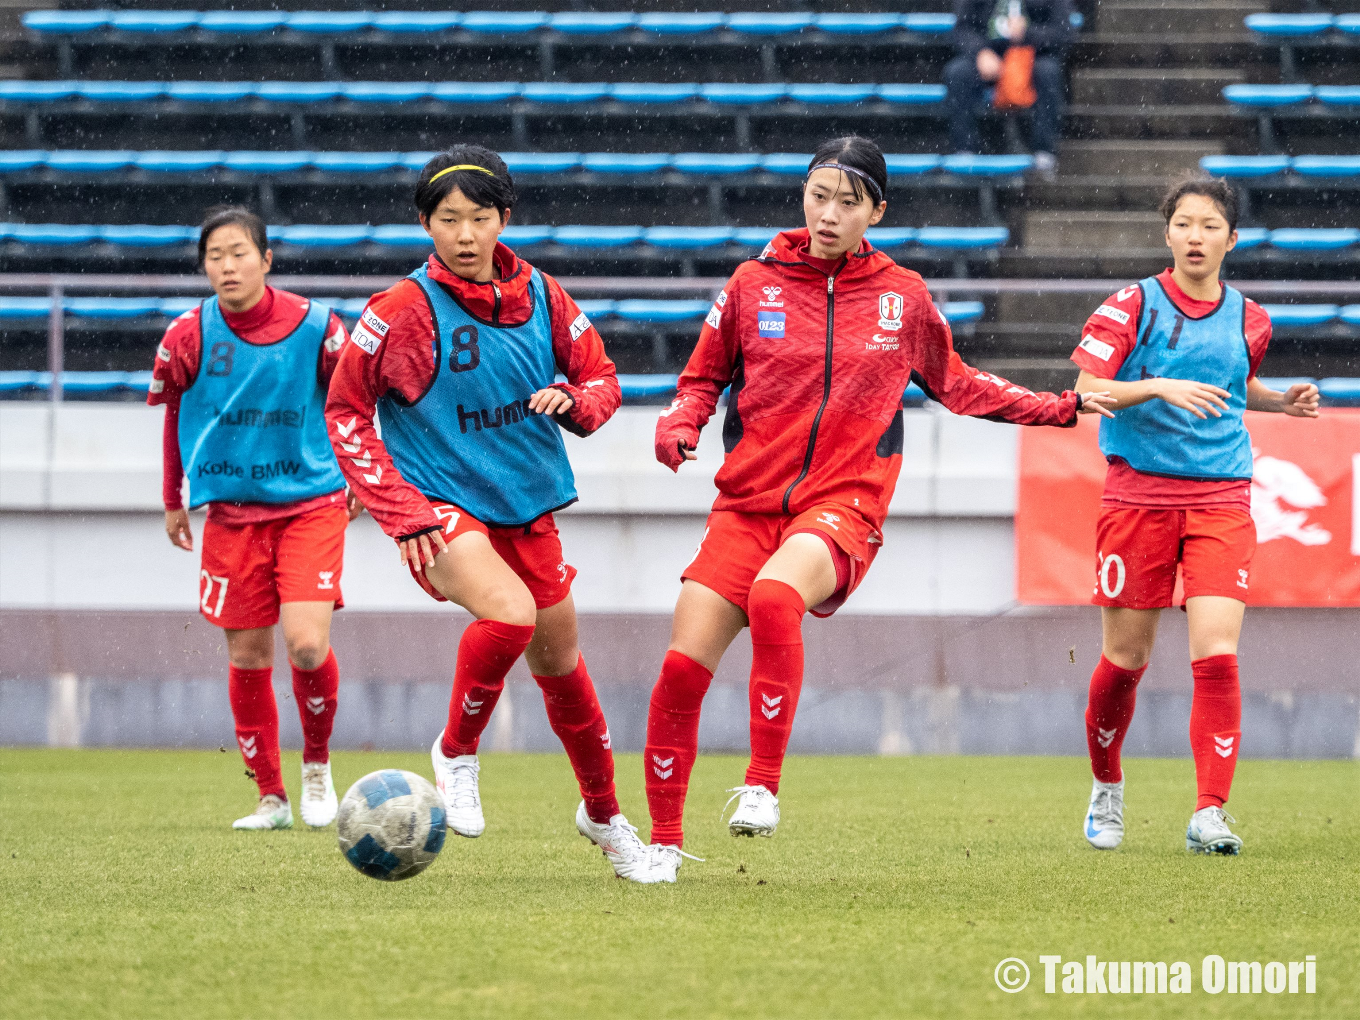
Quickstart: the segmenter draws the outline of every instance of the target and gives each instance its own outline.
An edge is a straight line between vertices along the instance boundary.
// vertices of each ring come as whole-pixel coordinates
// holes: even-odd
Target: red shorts
[[[565,562],[559,534],[552,513],[545,514],[528,525],[510,528],[489,527],[456,505],[431,501],[430,506],[444,524],[443,536],[446,543],[463,534],[476,531],[488,536],[493,548],[529,589],[539,610],[558,604],[570,594],[572,582],[578,571]],[[418,571],[408,562],[413,577],[425,592],[438,601],[448,601],[430,583],[424,571]]]
[[[200,612],[210,622],[227,629],[251,629],[277,624],[281,602],[333,602],[337,609],[343,606],[340,584],[342,569],[344,536],[349,517],[343,503],[319,508],[294,516],[234,526],[215,523],[210,516],[203,528],[200,580]]]
[[[746,611],[748,594],[757,574],[789,535],[797,533],[814,533],[827,542],[837,563],[838,588],[832,596],[810,611],[818,617],[831,616],[860,584],[882,543],[882,536],[858,512],[834,503],[825,503],[793,516],[713,510],[694,558],[684,570],[681,577],[701,583]]]
[[[1139,609],[1172,607],[1178,562],[1181,567],[1185,597],[1218,596],[1247,601],[1249,567],[1256,547],[1256,529],[1249,512],[1238,507],[1211,507],[1195,509],[1167,509],[1103,507],[1097,522],[1097,573],[1093,605]]]

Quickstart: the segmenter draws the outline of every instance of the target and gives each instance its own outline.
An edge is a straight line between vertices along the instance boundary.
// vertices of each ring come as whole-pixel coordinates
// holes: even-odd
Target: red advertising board
[[[1360,607],[1360,410],[1324,408],[1322,418],[1311,420],[1249,411],[1246,418],[1255,457],[1251,510],[1259,538],[1252,569],[1251,604],[1267,606]],[[1106,466],[1097,444],[1098,417],[1082,415],[1075,429],[1021,428],[1019,494],[1015,525],[1018,600],[1029,605],[1089,604],[1096,579],[1095,530]]]

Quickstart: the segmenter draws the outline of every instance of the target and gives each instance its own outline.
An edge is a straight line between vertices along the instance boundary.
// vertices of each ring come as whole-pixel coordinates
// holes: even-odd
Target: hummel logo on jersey
[[[371,453],[364,451],[361,457],[357,458],[351,458],[353,464],[362,469],[366,469],[372,466],[372,462]]]
[[[780,704],[783,699],[782,695],[771,699],[768,695],[762,694],[762,699],[761,712],[767,720],[772,720],[780,713],[781,709]]]
[[[1108,730],[1098,727],[1098,742],[1102,748],[1108,748],[1117,734],[1117,728],[1113,728]]]
[[[382,467],[380,463],[375,469],[374,474],[363,473],[364,479],[371,484],[377,485],[381,484],[382,472]]]
[[[663,760],[658,755],[653,755],[653,771],[657,777],[663,780],[668,779],[673,773],[672,765],[674,757],[667,758]]]
[[[1115,297],[1115,301],[1122,303],[1138,291],[1137,285],[1131,285],[1120,290]]]
[[[601,738],[603,750],[612,750],[612,739],[608,729],[607,728]]]
[[[576,341],[587,331],[591,328],[591,323],[586,315],[583,311],[571,324],[569,328],[572,342]]]
[[[340,349],[348,338],[347,334],[342,326],[338,326],[335,331],[326,338],[324,344],[328,353],[334,353]]]
[[[1225,758],[1232,756],[1234,749],[1233,745],[1236,737],[1230,736],[1225,738],[1215,735],[1214,740],[1216,745],[1214,749],[1219,756]]]
[[[1245,569],[1238,569],[1239,579],[1236,585],[1247,590],[1248,586],[1248,571]]]
[[[472,701],[469,694],[465,694],[462,705],[464,713],[471,716],[479,715],[484,701]]]
[[[782,291],[782,287],[770,286],[762,287],[762,291],[765,296],[765,300],[759,303],[761,307],[780,308],[784,307],[784,302],[777,300]]]
[[[817,519],[821,523],[823,523],[838,531],[839,527],[837,522],[841,519],[839,515],[827,511],[823,511]]]
[[[318,574],[320,580],[317,586],[318,589],[333,589],[334,585],[332,580],[334,576],[334,571],[320,571]]]
[[[256,744],[256,739],[254,736],[248,737],[237,737],[243,754],[248,759],[253,759],[256,755],[258,751]]]
[[[352,443],[340,442],[339,444],[342,449],[352,454],[359,453],[362,449],[363,443],[360,438]]]
[[[355,430],[357,423],[357,417],[352,417],[347,426],[337,421],[335,425],[336,430],[341,438],[348,439]]]
[[[317,715],[321,714],[325,709],[325,699],[321,696],[314,696],[306,698],[306,707],[312,714]]]

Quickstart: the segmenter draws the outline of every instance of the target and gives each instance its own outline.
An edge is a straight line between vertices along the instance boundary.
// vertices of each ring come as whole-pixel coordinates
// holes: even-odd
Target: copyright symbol
[[[999,962],[994,973],[994,978],[997,985],[1003,992],[1012,993],[1020,992],[1028,985],[1030,978],[1030,972],[1026,962],[1017,958],[1006,958]]]

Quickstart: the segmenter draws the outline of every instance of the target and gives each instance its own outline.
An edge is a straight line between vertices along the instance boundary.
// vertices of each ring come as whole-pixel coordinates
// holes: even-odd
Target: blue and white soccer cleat
[[[1124,804],[1123,798],[1124,780],[1114,783],[1103,783],[1098,780],[1094,782],[1084,826],[1084,834],[1090,845],[1097,849],[1115,849],[1121,844],[1124,834],[1123,820]]]
[[[304,763],[302,765],[302,796],[300,806],[301,817],[305,824],[313,828],[325,827],[335,820],[338,810],[338,801],[331,774],[330,763]]]
[[[236,820],[231,828],[238,830],[266,830],[289,829],[293,826],[293,815],[288,801],[272,794],[261,797],[256,809],[251,814]]]
[[[778,798],[763,785],[743,785],[728,791],[733,794],[724,807],[731,804],[732,800],[738,800],[738,805],[728,822],[729,833],[733,836],[756,836],[769,837],[774,834],[780,819]]]
[[[1192,852],[1209,854],[1238,855],[1242,846],[1242,839],[1229,830],[1227,823],[1236,821],[1219,806],[1211,806],[1196,811],[1191,818],[1186,831],[1186,848]]]
[[[480,837],[486,829],[480,800],[478,776],[479,762],[476,755],[465,755],[449,758],[444,755],[441,747],[442,733],[434,742],[431,751],[432,764],[436,779],[436,786],[445,804],[447,826],[459,835],[470,838]]]

